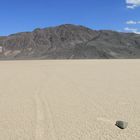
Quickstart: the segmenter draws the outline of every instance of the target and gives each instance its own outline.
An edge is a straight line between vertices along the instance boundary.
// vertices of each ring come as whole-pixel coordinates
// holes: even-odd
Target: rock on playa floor
[[[92,139],[101,140],[140,140],[140,60],[77,60],[53,61],[1,61],[0,64],[0,140],[94,140]],[[124,120],[130,123],[129,124],[128,129],[122,130],[115,126],[116,120]]]

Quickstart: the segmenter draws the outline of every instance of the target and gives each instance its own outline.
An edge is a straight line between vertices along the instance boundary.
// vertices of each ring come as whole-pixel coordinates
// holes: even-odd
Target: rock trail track
[[[36,109],[36,135],[35,133],[36,137],[36,140],[42,140],[46,138],[45,135],[46,131],[47,133],[47,138],[53,140],[57,140],[56,134],[55,133],[55,129],[54,127],[52,115],[50,109],[49,104],[47,100],[44,100],[44,99],[41,94],[41,87],[39,91],[39,93],[38,91],[35,95]]]

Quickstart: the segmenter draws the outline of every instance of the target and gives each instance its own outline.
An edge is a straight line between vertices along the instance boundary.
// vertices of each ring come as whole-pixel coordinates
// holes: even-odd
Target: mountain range
[[[0,36],[0,60],[29,59],[123,59],[127,59],[140,58],[140,34],[118,32],[107,30],[93,30],[83,26],[70,24],[67,24],[54,27],[44,28],[42,29],[38,28],[31,32],[24,32],[8,35],[10,36]]]

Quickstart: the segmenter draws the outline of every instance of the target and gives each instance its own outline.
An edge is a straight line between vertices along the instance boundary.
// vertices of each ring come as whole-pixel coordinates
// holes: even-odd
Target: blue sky
[[[105,29],[121,31],[132,32],[140,33],[140,0],[0,0],[0,36],[7,35],[18,32],[25,31],[31,31],[36,28],[40,27],[41,28],[52,26],[69,23],[72,24],[78,24],[83,25],[89,27],[93,29]]]

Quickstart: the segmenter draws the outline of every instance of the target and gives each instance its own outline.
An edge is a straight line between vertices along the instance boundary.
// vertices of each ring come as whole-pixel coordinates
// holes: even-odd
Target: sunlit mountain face
[[[92,59],[97,58],[95,59],[124,58],[140,58],[140,36],[139,34],[129,33],[124,33],[106,30],[101,30],[99,31],[90,29],[86,27],[78,25],[67,24],[54,27],[46,28],[42,29],[38,28],[31,32],[25,32],[14,34],[4,37],[0,37],[0,59]]]

